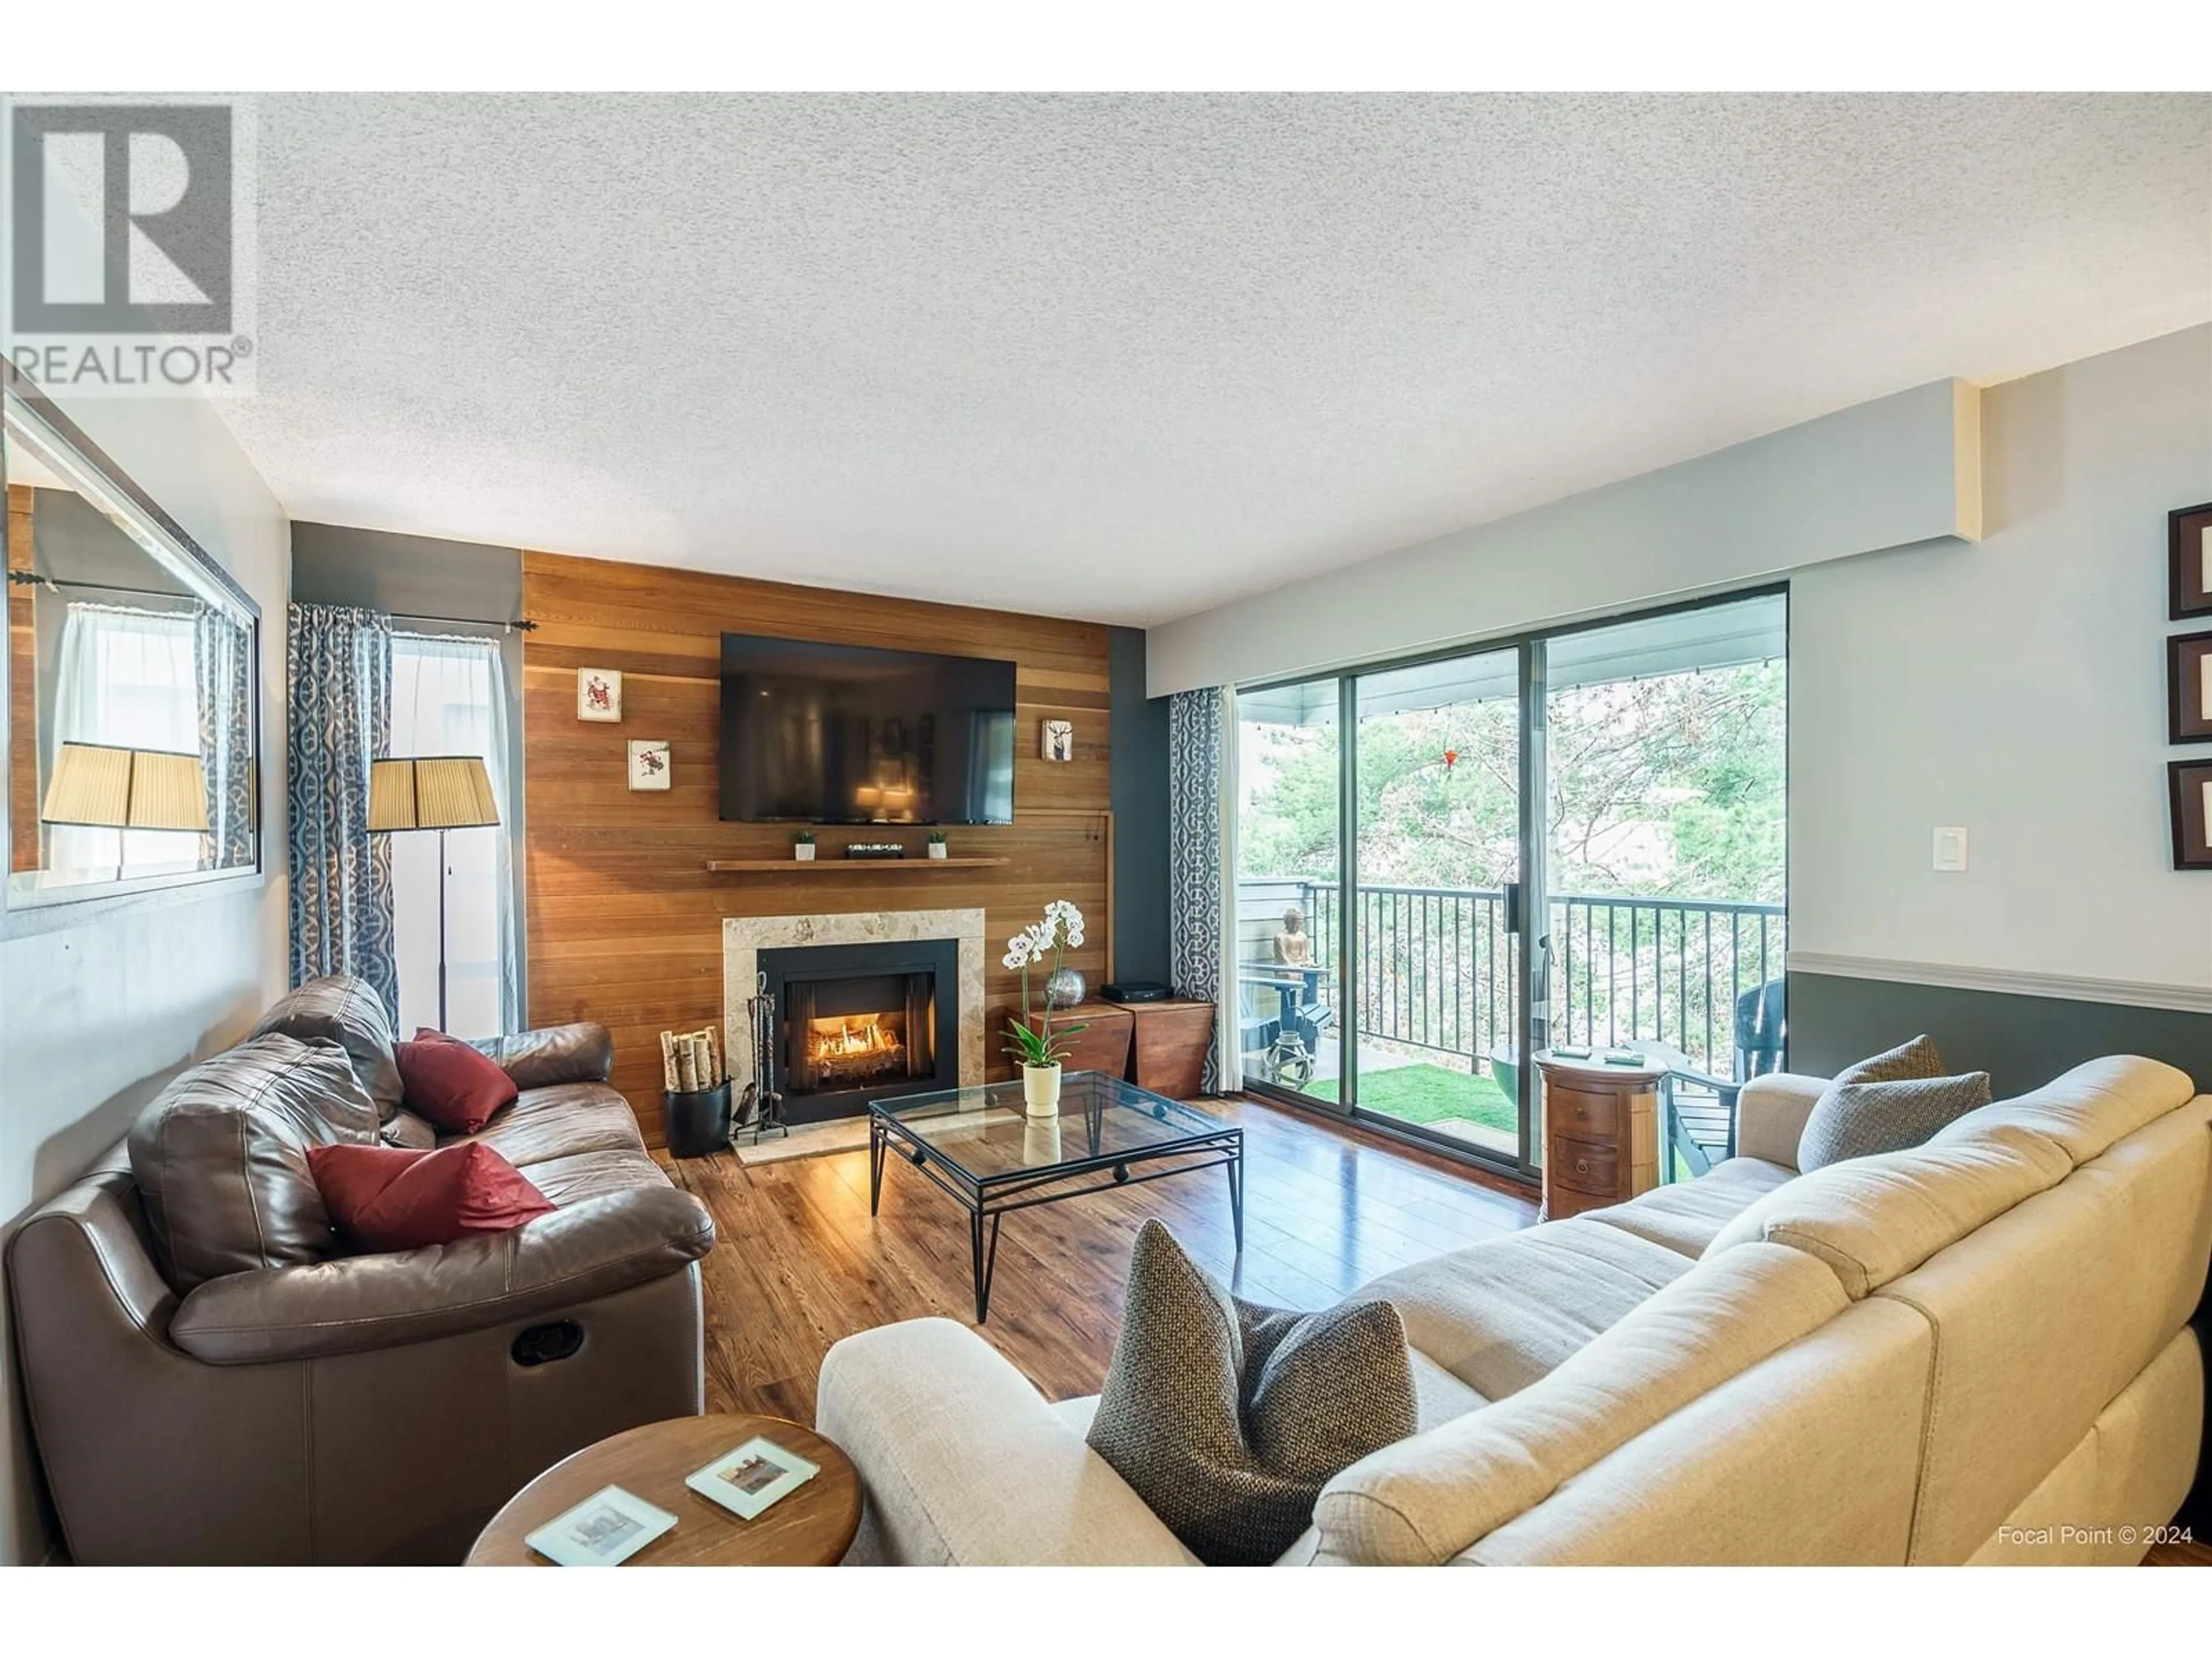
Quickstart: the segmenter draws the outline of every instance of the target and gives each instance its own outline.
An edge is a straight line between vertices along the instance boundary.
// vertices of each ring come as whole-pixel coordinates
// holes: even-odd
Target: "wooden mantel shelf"
[[[708,860],[704,867],[711,873],[791,872],[821,872],[836,870],[854,872],[893,869],[916,870],[1004,866],[1011,861],[1005,856],[923,858],[827,859],[800,860],[793,858]]]

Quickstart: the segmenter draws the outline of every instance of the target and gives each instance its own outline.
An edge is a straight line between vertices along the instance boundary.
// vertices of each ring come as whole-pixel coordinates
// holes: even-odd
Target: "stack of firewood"
[[[715,1033],[710,1027],[687,1033],[661,1032],[660,1044],[663,1055],[665,1087],[671,1092],[694,1092],[718,1087],[728,1079]]]

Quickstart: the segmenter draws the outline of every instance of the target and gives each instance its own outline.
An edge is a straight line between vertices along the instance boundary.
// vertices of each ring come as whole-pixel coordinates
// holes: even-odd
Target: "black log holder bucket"
[[[727,1080],[714,1088],[696,1091],[663,1091],[665,1136],[669,1152],[678,1158],[702,1158],[727,1148],[731,1143],[731,1085]]]

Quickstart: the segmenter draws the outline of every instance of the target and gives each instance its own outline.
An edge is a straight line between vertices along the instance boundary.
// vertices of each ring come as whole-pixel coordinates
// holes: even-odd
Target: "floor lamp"
[[[444,1031],[447,1018],[446,858],[445,835],[448,830],[497,825],[500,821],[488,771],[481,756],[466,755],[382,759],[372,762],[368,825],[371,833],[420,830],[438,831],[439,896],[438,1029]]]
[[[209,827],[204,775],[200,755],[64,741],[56,754],[53,772],[40,814],[41,823],[52,825],[114,828],[118,836],[117,881],[125,878],[125,836],[133,829],[205,833]]]

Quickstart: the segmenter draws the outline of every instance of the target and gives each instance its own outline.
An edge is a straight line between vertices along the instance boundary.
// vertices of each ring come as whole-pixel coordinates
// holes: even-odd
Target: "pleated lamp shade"
[[[199,755],[137,750],[132,752],[132,775],[128,826],[136,829],[204,832],[209,827],[204,773]]]
[[[489,775],[482,757],[475,756],[395,758],[372,762],[368,828],[372,832],[464,828],[496,824],[500,821]]]
[[[40,815],[43,822],[58,824],[204,832],[208,827],[204,776],[200,757],[197,754],[144,750],[88,744],[63,743]]]
[[[122,828],[128,824],[132,752],[125,748],[64,742],[59,747],[40,816],[46,823]]]

